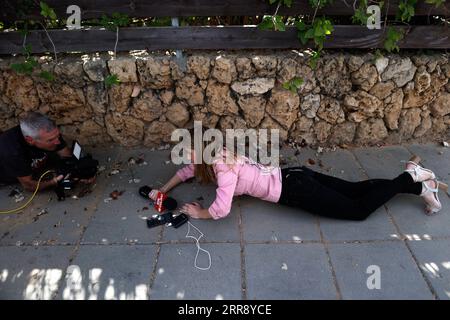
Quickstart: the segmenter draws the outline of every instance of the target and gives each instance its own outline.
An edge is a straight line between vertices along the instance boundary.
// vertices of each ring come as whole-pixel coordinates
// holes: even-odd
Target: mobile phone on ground
[[[158,226],[163,225],[167,223],[171,222],[173,213],[171,212],[166,212],[168,213],[161,214],[157,214],[150,216],[152,217],[147,218],[147,226],[148,228],[152,228]]]
[[[172,219],[171,224],[174,228],[177,228],[181,226],[189,220],[189,217],[185,214],[182,213],[176,216]]]

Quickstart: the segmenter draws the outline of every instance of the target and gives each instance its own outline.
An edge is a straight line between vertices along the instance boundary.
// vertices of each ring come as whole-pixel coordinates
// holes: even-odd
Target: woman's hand
[[[195,202],[191,203],[184,204],[180,211],[188,215],[193,218],[200,219],[207,219],[211,218],[211,215],[210,215],[208,210],[203,208],[199,203]]]
[[[152,191],[148,194],[150,195],[148,195],[151,200],[156,201],[158,193],[161,192],[160,190],[156,189],[152,189]]]

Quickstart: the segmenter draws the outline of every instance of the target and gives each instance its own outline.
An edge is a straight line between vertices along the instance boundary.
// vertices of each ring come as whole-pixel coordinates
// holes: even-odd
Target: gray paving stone
[[[340,244],[329,244],[329,250],[332,263],[335,270],[337,280],[343,299],[432,299],[433,297],[415,262],[403,242],[399,241],[387,241],[387,242]],[[380,289],[369,289],[367,283],[373,283],[370,277],[375,275],[373,271],[367,270],[371,266],[378,266],[380,273]]]
[[[280,156],[279,161],[279,165],[281,168],[294,166],[298,166],[299,164],[298,159],[296,155],[296,150],[290,147],[285,146],[280,149],[279,154]]]
[[[197,248],[192,238],[186,238],[187,224],[178,229],[162,227],[148,230],[144,219],[155,212],[150,202],[143,199],[137,193],[140,186],[146,184],[159,188],[180,168],[169,162],[169,151],[152,151],[148,149],[94,148],[90,152],[107,168],[98,178],[94,192],[78,200],[72,199],[59,203],[52,199],[53,192],[42,192],[22,214],[0,216],[0,299],[51,298],[54,293],[57,299],[69,298],[124,299],[150,298],[155,299],[242,299],[241,272],[245,272],[248,299],[336,299],[337,295],[324,246],[319,243],[280,244],[275,241],[320,240],[317,220],[326,241],[352,241],[356,243],[329,244],[331,258],[343,299],[429,299],[433,297],[420,271],[403,242],[378,240],[399,238],[388,216],[382,207],[365,222],[348,222],[316,217],[300,210],[281,206],[245,196],[235,198],[230,216],[220,220],[190,220],[204,235],[201,246],[210,252],[212,260],[211,271],[200,271],[193,266]],[[404,147],[363,148],[316,154],[316,150],[304,148],[296,155],[293,149],[282,149],[281,153],[288,161],[283,166],[305,165],[310,157],[316,163],[309,168],[352,181],[366,179],[359,163],[371,178],[394,178],[405,169],[400,160],[408,160],[414,152],[423,157],[425,166],[433,169],[445,181],[448,170],[443,159],[448,158],[448,150],[431,145],[408,145]],[[444,208],[436,217],[424,216],[422,199],[412,195],[398,195],[386,204],[389,213],[407,239],[424,273],[441,299],[449,299],[450,254],[448,250],[450,215],[450,200],[440,193]],[[207,208],[215,198],[215,185],[202,186],[195,182],[182,184],[169,194],[181,204],[197,200]],[[381,290],[368,290],[366,268],[373,263],[381,267]],[[79,266],[82,281],[68,288],[65,273],[69,264]],[[272,242],[265,244],[245,243],[245,269],[241,269],[239,221],[241,215],[244,242]],[[0,208],[15,207],[7,188],[0,188]],[[148,289],[156,257],[156,242],[162,234],[162,243],[151,293]],[[126,190],[118,200],[107,203],[103,201],[115,189]],[[137,158],[142,154],[148,165],[127,165],[130,157]],[[107,176],[116,162],[122,162],[120,175]],[[69,262],[74,249],[83,234],[82,244],[74,260]],[[200,251],[199,264],[204,267],[208,262],[204,252]],[[41,208],[47,208],[49,212],[34,221]],[[13,246],[17,243],[35,244],[36,246]],[[43,243],[68,245],[41,246]],[[171,243],[180,240],[188,243]],[[192,235],[199,235],[194,229]]]
[[[404,194],[398,195],[387,203],[388,210],[399,227],[400,231],[409,239],[425,239],[430,237],[443,236],[450,236],[450,230],[448,226],[450,226],[450,199],[441,193],[439,197],[444,208],[438,213],[432,216],[427,216],[424,211],[425,207],[423,199],[417,196]]]
[[[242,215],[243,227],[243,232],[245,241],[293,241],[320,240],[320,234],[318,229],[316,217],[302,210],[260,200],[249,197],[243,197],[240,201],[240,206]]]
[[[111,177],[103,192],[98,203],[95,214],[87,228],[82,241],[84,243],[99,243],[103,244],[114,243],[128,243],[133,242],[144,243],[155,242],[158,238],[159,231],[156,229],[151,230],[147,229],[145,221],[151,210],[148,202],[147,202],[138,195],[138,186],[128,184],[128,177],[124,175],[119,174]],[[110,194],[115,190],[125,192],[115,200],[109,200]],[[145,208],[150,208],[147,210],[142,210]]]
[[[89,212],[95,204],[96,200],[95,191],[81,199],[75,200],[70,198],[63,202],[59,202],[54,198],[49,202],[37,207],[35,203],[31,211],[33,215],[28,216],[25,222],[16,226],[10,231],[8,235],[1,240],[1,244],[14,244],[18,243],[27,244],[59,244],[63,243],[74,244],[78,241],[89,218]],[[46,214],[39,215],[42,210],[46,210]]]
[[[318,153],[316,149],[313,149],[309,147],[304,147],[306,148],[301,148],[296,156],[297,158],[298,166],[305,166],[309,167],[314,170],[316,170],[320,172],[322,172],[323,168],[319,166],[319,161],[322,155]],[[314,162],[310,162],[311,159]]]
[[[425,241],[410,241],[409,245],[415,256],[419,260],[419,265],[430,282],[436,293],[440,300],[441,299],[450,300],[450,239],[441,240]]]
[[[378,240],[398,238],[396,230],[385,211],[384,207],[381,207],[373,213],[363,222],[353,221],[346,221],[335,219],[320,217],[320,227],[326,240],[336,241],[351,240]],[[322,173],[353,182],[366,180],[367,178],[351,152],[347,150],[338,149],[337,151],[333,152],[324,153],[321,158],[324,168],[329,168],[330,170]]]
[[[46,197],[39,193],[34,199],[31,205],[25,208],[24,210],[17,213],[0,214],[0,240],[10,234],[14,227],[20,224],[26,223],[39,212],[41,207],[47,203],[49,196]],[[0,187],[0,204],[1,210],[12,210],[25,204],[27,200],[32,194],[31,192],[23,191],[19,183],[12,185],[7,185]],[[17,187],[21,192],[25,199],[20,202],[16,203],[13,197],[9,197],[10,192]]]
[[[58,286],[63,280],[62,278],[70,257],[74,249],[72,246],[59,246],[29,247],[3,246],[0,251],[0,299],[29,300],[48,300],[57,292]]]
[[[424,206],[423,201],[420,197],[413,195],[399,194],[385,204],[389,212],[400,229],[400,231],[408,237],[421,237],[429,235],[435,236],[440,235],[449,235],[446,226],[450,221],[450,215],[448,211],[449,199],[441,193],[440,198],[443,204],[444,208],[438,215],[431,217],[427,217],[424,213]],[[404,171],[405,164],[400,162],[400,160],[407,160],[411,157],[411,153],[404,147],[385,147],[377,149],[359,149],[354,152],[360,161],[366,171],[371,178],[379,177],[392,178]]]
[[[343,149],[338,149],[335,151],[322,153],[319,159],[321,160],[322,167],[318,165],[317,171],[340,178],[350,181],[356,182],[362,180],[366,178],[363,170],[358,163],[354,156],[350,151]]]
[[[383,178],[390,179],[394,178],[403,172],[405,168],[405,164],[401,162],[403,160],[408,161],[412,155],[407,149],[401,146],[386,146],[388,147],[372,148],[359,148],[352,150],[354,154],[359,161],[365,171],[370,178]]]
[[[209,270],[200,270],[195,268],[194,264],[197,248],[194,242],[191,244],[162,244],[156,271],[156,277],[150,293],[150,299],[203,299],[207,300],[222,299],[241,299],[241,277],[240,244],[201,244],[201,248],[209,251],[211,258],[211,265]],[[209,264],[208,257],[205,252],[200,251],[197,263],[197,266],[201,268],[207,268]]]
[[[238,198],[234,198],[231,211],[226,217],[218,220],[209,219],[205,220],[199,219],[190,219],[190,222],[194,224],[204,235],[200,241],[228,241],[239,242],[239,202]],[[170,196],[176,199],[180,208],[184,203],[199,202],[204,208],[208,208],[213,202],[216,196],[216,187],[213,185],[202,185],[194,181],[194,182],[181,184],[170,192]],[[171,240],[186,240],[187,224],[176,229],[172,227],[165,228],[163,239],[166,241]]]
[[[324,239],[328,241],[341,241],[364,240],[382,240],[397,239],[400,237],[395,227],[391,222],[383,206],[374,212],[364,221],[347,221],[322,217],[320,219],[320,227],[323,233]]]
[[[265,299],[282,300],[286,299],[290,300],[299,299],[337,299],[337,294],[334,285],[330,269],[324,247],[320,244],[251,244],[245,246],[245,265],[247,288],[247,295],[248,299]]]
[[[147,148],[137,149],[124,150],[121,153],[118,161],[122,163],[121,175],[128,179],[125,183],[128,183],[130,179],[134,178],[142,180],[139,183],[135,183],[136,187],[142,185],[148,185],[155,188],[161,187],[167,180],[171,178],[178,168],[179,167],[172,163],[170,156],[170,150],[155,151],[151,151]],[[141,164],[129,165],[127,161],[131,158],[138,160],[140,156],[144,160]]]
[[[169,178],[175,173],[175,166],[164,163],[168,160],[168,155],[167,151],[148,152],[144,150],[125,150],[121,152],[116,162],[118,166],[120,173],[113,175],[108,178],[106,186],[102,195],[95,215],[88,226],[83,238],[83,243],[101,243],[105,244],[116,243],[154,243],[159,239],[159,235],[161,231],[160,227],[149,229],[148,230],[145,219],[153,214],[157,213],[150,202],[142,198],[138,193],[139,188],[143,185]],[[132,157],[137,160],[141,153],[147,164],[145,165],[129,165],[128,160]],[[120,192],[125,191],[115,200],[108,200],[111,193],[116,190]]]
[[[156,257],[156,246],[152,245],[147,245],[137,246],[133,245],[105,246],[91,246],[87,245],[80,247],[75,258],[67,269],[64,281],[60,287],[56,299],[61,300],[137,300],[148,299],[149,288],[148,287],[153,267],[153,262]]]

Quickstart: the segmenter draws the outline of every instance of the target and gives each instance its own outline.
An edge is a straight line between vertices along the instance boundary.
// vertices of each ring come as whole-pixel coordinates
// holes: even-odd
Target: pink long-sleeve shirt
[[[214,201],[208,209],[209,212],[213,219],[218,219],[226,217],[231,211],[233,196],[246,194],[264,200],[272,202],[278,202],[281,194],[281,171],[279,167],[267,167],[253,163],[244,162],[246,163],[238,163],[231,166],[224,163],[217,163],[213,164],[217,182],[216,197]],[[176,173],[181,180],[184,181],[194,176],[194,165],[190,164],[180,169]]]

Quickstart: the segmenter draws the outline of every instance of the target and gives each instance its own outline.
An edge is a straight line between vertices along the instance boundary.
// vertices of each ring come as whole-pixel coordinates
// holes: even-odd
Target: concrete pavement
[[[83,197],[58,202],[52,192],[42,192],[22,214],[0,215],[0,299],[319,299],[450,299],[450,199],[441,192],[440,197],[444,208],[437,216],[429,217],[424,214],[422,198],[410,195],[398,195],[363,222],[348,222],[316,217],[308,213],[247,197],[236,198],[230,216],[218,221],[190,220],[198,230],[191,228],[189,236],[200,237],[200,247],[211,255],[210,270],[200,270],[193,265],[198,250],[194,239],[187,236],[188,224],[176,229],[164,226],[151,229],[146,228],[145,218],[155,213],[151,205],[137,194],[137,189],[144,184],[159,186],[174,174],[177,168],[169,160],[169,151],[150,151],[146,149],[111,148],[90,150],[104,168],[93,191]],[[417,154],[423,158],[423,164],[436,172],[440,180],[450,183],[450,149],[436,144],[346,149],[318,153],[314,150],[304,148],[297,155],[292,149],[282,149],[284,166],[309,164],[312,169],[353,181],[370,178],[393,178],[403,171],[404,164],[399,162]],[[170,194],[180,202],[196,200],[208,206],[215,197],[215,186],[202,186],[195,182],[180,185]],[[13,208],[25,202],[17,203],[9,196],[12,186],[0,188],[0,209]],[[196,265],[205,269],[209,264],[208,254],[200,249]],[[108,199],[113,190],[124,191],[116,200]],[[143,159],[140,164],[128,164],[130,157]]]

